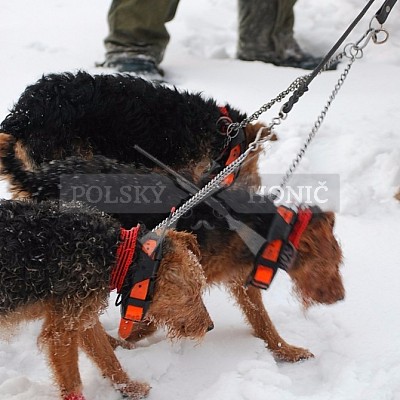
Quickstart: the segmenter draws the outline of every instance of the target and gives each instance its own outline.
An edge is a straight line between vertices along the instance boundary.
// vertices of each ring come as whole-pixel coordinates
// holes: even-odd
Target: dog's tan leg
[[[78,340],[79,324],[77,320],[75,325],[69,317],[67,323],[60,309],[50,308],[46,314],[45,320],[40,338],[41,342],[47,351],[50,364],[56,381],[59,386],[61,393],[63,399],[68,399],[84,400],[81,393],[82,389],[82,385],[78,367]]]
[[[244,288],[242,284],[236,282],[227,286],[239,305],[253,329],[256,336],[264,340],[267,346],[273,353],[277,359],[286,361],[293,362],[309,358],[314,356],[307,349],[291,346],[282,339],[273,324],[263,304],[260,289],[251,286]]]
[[[80,344],[82,348],[97,365],[104,376],[109,378],[117,389],[130,399],[137,400],[147,396],[150,388],[148,384],[141,382],[130,380],[128,376],[121,366],[113,351],[112,347],[107,337],[108,336],[98,320],[95,325],[80,333]]]

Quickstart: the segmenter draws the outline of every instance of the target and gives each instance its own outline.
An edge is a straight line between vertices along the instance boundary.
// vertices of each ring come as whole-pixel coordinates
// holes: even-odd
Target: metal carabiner
[[[384,44],[389,38],[389,32],[386,30],[382,28],[378,30],[375,30],[373,35],[372,38],[373,42],[376,44]],[[380,34],[383,33],[383,38],[378,40],[378,34]]]
[[[369,30],[373,30],[372,39],[375,44],[381,44],[385,43],[388,39],[389,38],[389,34],[387,30],[383,28],[383,26],[378,20],[376,14],[371,20],[369,24]],[[380,25],[376,28],[373,27],[373,23],[375,19],[378,23]],[[378,40],[378,35],[383,32],[384,36],[382,39]]]
[[[368,44],[371,39],[372,39],[375,32],[375,29],[370,26],[366,33],[362,36],[360,40],[355,43],[354,47],[358,50],[363,50]]]

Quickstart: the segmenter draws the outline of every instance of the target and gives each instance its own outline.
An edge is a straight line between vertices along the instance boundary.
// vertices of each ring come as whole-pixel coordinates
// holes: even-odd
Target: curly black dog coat
[[[268,315],[263,304],[260,290],[254,286],[243,287],[254,267],[255,256],[244,243],[237,233],[231,230],[225,218],[219,217],[207,204],[201,204],[192,210],[191,214],[183,217],[178,221],[177,229],[191,231],[196,233],[201,252],[201,261],[208,284],[223,284],[234,297],[258,336],[265,341],[268,347],[277,358],[289,361],[296,361],[312,356],[307,350],[289,345],[280,337]],[[295,284],[296,290],[304,304],[321,303],[330,304],[343,298],[344,292],[339,269],[341,262],[341,250],[333,234],[334,217],[333,213],[315,213],[300,241],[299,253],[294,268],[287,271]],[[11,176],[11,181],[18,190],[27,191],[35,199],[57,198],[60,193],[60,174],[93,174],[86,187],[93,185],[104,186],[108,181],[105,172],[113,172],[113,179],[122,186],[129,185],[130,179],[134,186],[144,179],[145,184],[149,184],[149,177],[144,178],[135,167],[120,164],[102,157],[95,157],[89,161],[73,159],[55,161],[34,172],[26,171],[13,152],[11,135],[2,135],[0,139],[0,157],[5,172]],[[263,238],[267,238],[275,209],[268,198],[250,192],[246,189],[235,188],[227,188],[216,196],[227,208],[231,216],[248,226]],[[154,204],[144,203],[140,214],[135,213],[135,206],[130,213],[124,212],[114,214],[126,228],[131,227],[139,220],[152,227],[168,214],[153,213]],[[153,185],[159,180],[165,183],[166,188],[161,198],[167,213],[171,206],[178,205],[169,201],[184,200],[185,193],[173,183],[167,184],[165,176],[153,174]],[[155,325],[145,324],[131,336],[130,341],[136,341],[155,331]],[[117,171],[124,172],[119,179]]]
[[[47,75],[26,89],[0,126],[1,130],[17,138],[27,157],[27,164],[38,165],[43,162],[75,155],[86,157],[92,154],[99,154],[124,162],[134,163],[139,162],[150,167],[155,166],[133,148],[138,145],[163,162],[176,169],[201,168],[206,169],[210,161],[218,158],[226,147],[226,136],[220,133],[216,123],[223,114],[214,99],[206,99],[199,93],[191,93],[151,83],[145,80],[127,75],[91,75],[85,72]],[[227,104],[225,108],[233,122],[241,122],[247,116]],[[247,144],[254,139],[256,133],[255,126],[250,124],[245,129]]]
[[[98,366],[103,374],[128,398],[137,400],[148,393],[149,387],[146,383],[131,381],[118,362],[105,332],[99,322],[99,315],[107,305],[110,288],[110,276],[116,261],[116,253],[120,238],[120,223],[101,212],[79,205],[65,204],[60,208],[59,203],[45,202],[38,204],[26,201],[0,201],[0,230],[3,234],[0,243],[0,327],[10,332],[20,321],[32,319],[45,318],[40,338],[43,346],[47,351],[52,369],[64,400],[83,400],[78,365],[78,347],[82,348]],[[201,293],[205,283],[202,269],[195,255],[198,251],[195,238],[188,233],[168,231],[165,241],[163,256],[157,277],[153,300],[146,315],[157,324],[166,325],[170,334],[174,337],[202,338],[212,325],[210,318],[201,299]],[[135,272],[135,260],[129,268],[124,285],[130,285],[130,281]]]

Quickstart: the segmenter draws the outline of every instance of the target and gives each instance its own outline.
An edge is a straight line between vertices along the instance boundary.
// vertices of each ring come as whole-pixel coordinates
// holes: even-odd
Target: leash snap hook
[[[375,44],[384,44],[389,38],[389,32],[385,29],[383,28],[383,24],[379,22],[376,15],[371,19],[371,20],[369,24],[369,31],[373,31],[371,36],[372,40]],[[373,24],[375,20],[378,22],[378,27],[373,27]],[[379,35],[382,37],[378,38],[378,36]]]
[[[369,28],[361,38],[354,44],[351,44],[358,50],[362,50],[367,46],[369,42],[372,38],[376,30],[375,29],[371,27],[371,23]]]
[[[272,132],[274,127],[280,125],[284,119],[285,120],[287,117],[288,113],[284,112],[283,109],[284,106],[283,105],[278,114],[278,116],[273,118],[271,123],[268,127],[268,129]]]
[[[226,134],[230,141],[238,136],[240,128],[237,124],[233,124],[232,122],[232,120],[227,129]],[[232,132],[235,132],[233,135]]]

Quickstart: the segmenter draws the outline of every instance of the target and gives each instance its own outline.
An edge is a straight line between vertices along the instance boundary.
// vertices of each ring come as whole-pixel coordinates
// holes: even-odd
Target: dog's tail
[[[16,140],[14,136],[4,133],[0,133],[0,173],[10,184],[12,193],[14,198],[21,197],[31,197],[30,194],[37,193],[37,189],[40,187],[40,183],[36,178],[35,173],[28,170],[20,158],[18,157],[16,149]]]

